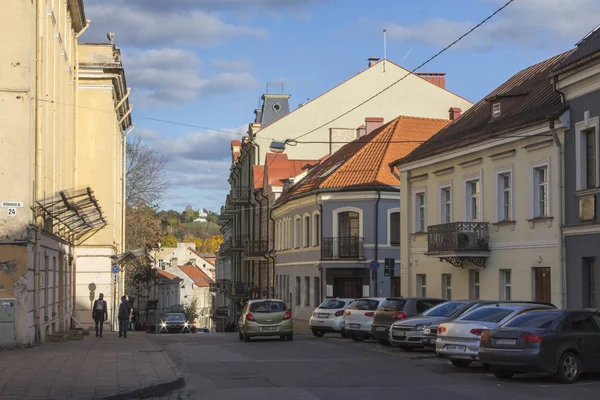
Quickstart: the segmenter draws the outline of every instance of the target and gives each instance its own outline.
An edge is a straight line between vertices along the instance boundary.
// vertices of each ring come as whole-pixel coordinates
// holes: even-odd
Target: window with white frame
[[[417,297],[427,297],[427,283],[426,274],[417,274],[416,277],[416,289]]]
[[[476,270],[470,270],[469,273],[469,299],[474,300],[479,300],[480,298],[480,271]]]
[[[440,192],[441,198],[441,223],[443,224],[452,222],[452,198],[451,187],[442,187]]]
[[[511,269],[505,269],[500,271],[500,300],[506,301],[510,301],[512,298],[512,286]]]
[[[509,172],[498,173],[497,178],[498,195],[497,204],[497,218],[499,222],[512,220],[512,174]]]
[[[550,216],[550,211],[548,191],[548,165],[544,165],[533,168],[533,204],[534,218],[541,218]]]
[[[400,212],[391,212],[389,221],[390,227],[390,238],[389,238],[391,246],[400,246]]]
[[[425,192],[419,192],[415,194],[415,233],[426,232],[426,205]]]
[[[311,235],[310,227],[311,229],[310,222],[310,216],[306,215],[304,219],[304,247],[309,247],[310,245],[310,233]]]
[[[442,298],[445,300],[451,300],[452,298],[452,280],[451,282],[452,275],[450,274],[442,274]]]
[[[320,215],[321,214],[316,214],[314,215],[313,224],[314,230],[313,241],[313,245],[316,246],[320,245],[321,228]]]
[[[481,202],[480,183],[479,179],[475,179],[466,182],[466,213],[467,221],[472,222],[477,222],[480,220],[481,208]]]

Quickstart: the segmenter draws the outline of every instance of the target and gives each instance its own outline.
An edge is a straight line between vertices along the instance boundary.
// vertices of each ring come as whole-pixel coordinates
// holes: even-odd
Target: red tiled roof
[[[177,266],[183,272],[199,287],[209,287],[213,280],[209,277],[199,268],[192,265]]]
[[[565,109],[560,96],[555,90],[549,74],[551,70],[569,55],[570,51],[556,56],[527,68],[517,73],[468,110],[452,124],[443,129],[408,155],[398,157],[390,166],[398,165],[436,155],[440,153],[465,147],[500,135],[506,132],[549,119],[558,117]],[[490,105],[498,99],[510,97],[514,99],[509,103],[507,108],[502,109],[501,116],[493,119]]]
[[[264,170],[265,166],[263,165],[253,165],[254,188],[255,190],[262,189],[264,180],[263,178],[264,176]]]
[[[180,278],[175,275],[165,271],[159,270],[157,271],[159,278],[163,279],[172,280],[181,280],[181,278]]]
[[[203,259],[213,266],[215,266],[216,261],[216,257],[203,257]]]
[[[401,116],[367,135],[347,144],[333,154],[319,165],[311,170],[306,177],[293,186],[278,199],[277,204],[281,203],[293,196],[320,189],[387,186],[396,188],[399,184],[397,178],[393,176],[388,166],[390,162],[408,154],[421,143],[449,124],[451,120]]]

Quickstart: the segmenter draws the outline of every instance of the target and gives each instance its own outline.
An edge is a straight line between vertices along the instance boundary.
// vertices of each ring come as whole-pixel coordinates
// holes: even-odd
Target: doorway
[[[539,267],[537,268],[533,268],[534,272],[534,301],[544,302],[551,303],[551,269],[548,267]]]
[[[334,278],[334,285],[333,296],[341,298],[361,298],[363,293],[362,292],[362,278]]]

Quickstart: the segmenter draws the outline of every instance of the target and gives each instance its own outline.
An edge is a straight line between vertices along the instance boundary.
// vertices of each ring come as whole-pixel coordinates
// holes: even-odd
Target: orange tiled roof
[[[268,184],[271,186],[279,187],[283,186],[283,181],[291,177],[298,176],[306,170],[311,168],[319,164],[320,160],[310,160],[306,159],[302,160],[296,159],[289,160],[286,154],[281,154],[267,153],[265,164],[267,170],[268,180]]]
[[[209,287],[213,280],[209,277],[199,268],[192,265],[177,266],[183,272],[199,287]]]
[[[175,275],[165,271],[159,270],[158,271],[159,278],[163,279],[174,280],[181,280],[181,278],[180,278]]]
[[[261,189],[263,188],[263,184],[264,178],[263,180],[264,172],[264,165],[253,165],[254,188],[256,190]]]
[[[389,167],[389,163],[405,156],[451,122],[451,120],[401,116],[365,136],[347,144],[310,171],[307,176],[293,186],[278,199],[277,204],[281,203],[293,196],[319,189],[386,186],[395,187],[399,185],[397,178],[393,176]]]

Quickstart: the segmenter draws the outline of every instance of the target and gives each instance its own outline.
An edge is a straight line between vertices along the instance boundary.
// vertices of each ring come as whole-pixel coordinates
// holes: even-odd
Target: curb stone
[[[185,379],[181,376],[172,381],[158,384],[115,395],[100,398],[100,400],[118,400],[141,399],[152,397],[162,396],[185,386]]]

